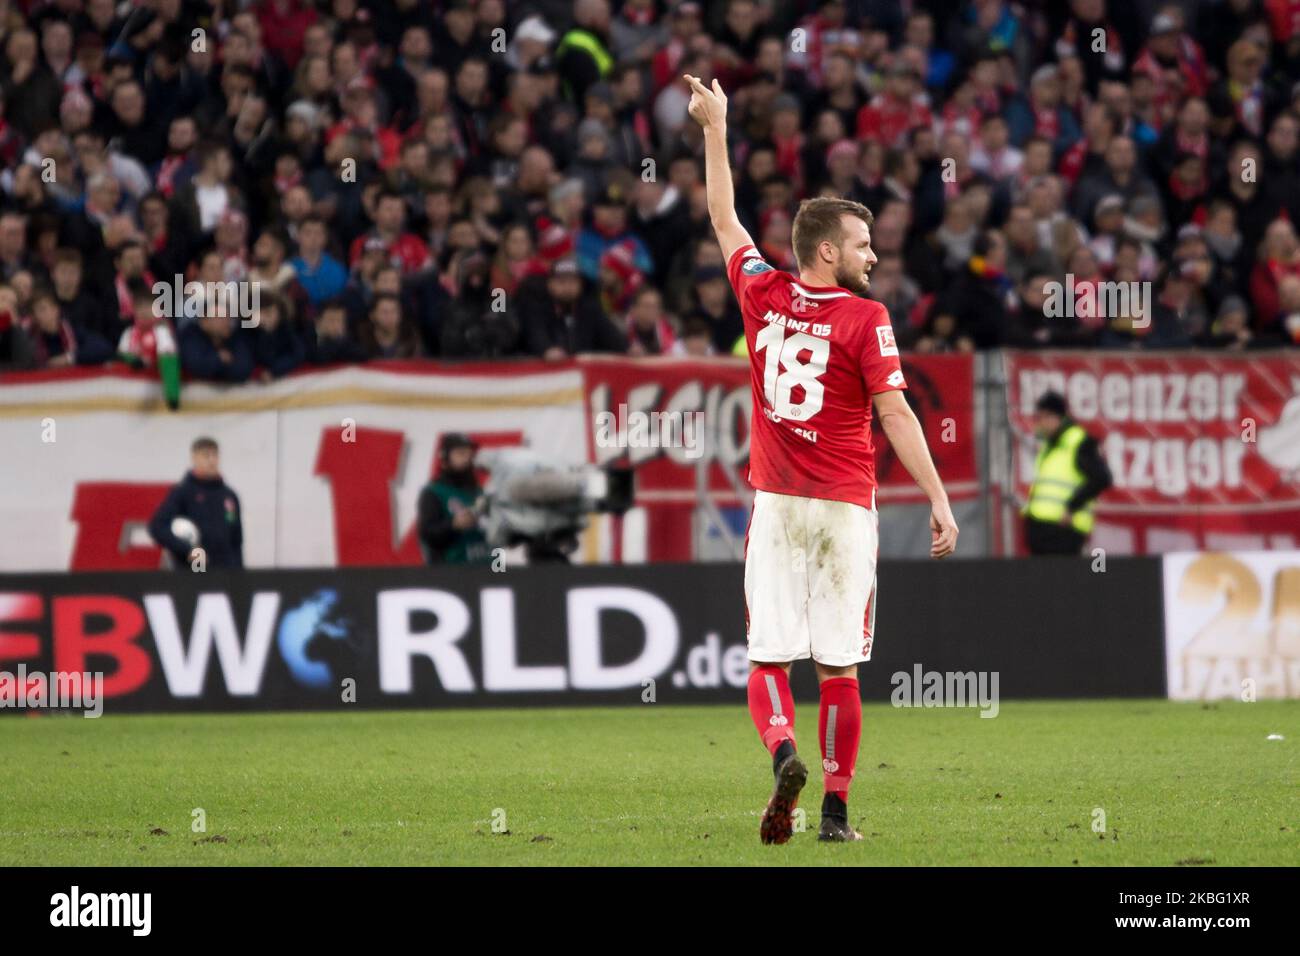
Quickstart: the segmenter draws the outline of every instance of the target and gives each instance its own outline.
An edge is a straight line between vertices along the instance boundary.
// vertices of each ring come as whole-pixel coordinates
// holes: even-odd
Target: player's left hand
[[[930,520],[930,526],[932,534],[932,542],[930,552],[932,558],[940,559],[954,553],[959,530],[947,502],[933,504]]]

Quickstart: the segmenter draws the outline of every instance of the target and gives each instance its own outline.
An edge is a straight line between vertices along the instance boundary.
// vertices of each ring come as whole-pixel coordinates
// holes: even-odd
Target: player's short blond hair
[[[846,199],[830,197],[818,197],[803,200],[796,214],[792,228],[792,244],[796,261],[801,269],[814,262],[817,246],[824,241],[829,241],[838,246],[844,239],[842,218],[845,214],[861,218],[867,226],[871,226],[874,218],[870,210],[860,203]]]

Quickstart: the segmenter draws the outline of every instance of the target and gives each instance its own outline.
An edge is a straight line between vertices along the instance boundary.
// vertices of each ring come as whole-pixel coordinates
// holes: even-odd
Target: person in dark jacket
[[[459,293],[451,303],[442,324],[439,354],[446,358],[487,359],[512,354],[519,336],[518,322],[510,311],[493,309],[496,297],[489,285],[489,263],[485,257],[477,253],[460,260],[457,286]]]
[[[191,445],[191,469],[169,493],[150,520],[148,529],[153,540],[173,557],[177,568],[196,570],[243,567],[242,547],[243,541],[241,511],[238,495],[222,480],[219,468],[219,450],[216,441],[208,437],[200,437]],[[172,524],[176,518],[187,518],[198,530],[198,541],[187,541],[173,533]]]
[[[274,294],[265,294],[256,313],[257,325],[249,330],[250,348],[261,379],[268,380],[281,377],[302,365],[306,358],[306,347],[292,318],[286,314],[292,307],[284,298]]]
[[[1033,555],[1079,555],[1094,525],[1093,509],[1096,498],[1113,484],[1112,475],[1096,439],[1070,418],[1065,397],[1056,392],[1045,392],[1037,401],[1033,418],[1035,433],[1042,442],[1036,462],[1034,478],[1024,510],[1027,546]]]
[[[318,365],[363,362],[366,357],[361,345],[348,335],[346,306],[338,298],[325,303],[316,319],[309,340],[306,344],[307,359],[310,363]]]
[[[575,259],[567,258],[555,261],[547,278],[531,277],[521,282],[514,298],[519,304],[526,348],[529,353],[549,359],[560,359],[582,352],[627,352],[626,335],[613,324],[594,299],[583,294],[583,282]]]
[[[493,558],[485,537],[478,523],[478,505],[483,493],[475,473],[476,444],[464,434],[450,434],[443,439],[439,452],[439,467],[436,477],[422,490],[418,504],[418,535],[426,563],[486,563]]]
[[[211,381],[239,383],[248,381],[254,369],[254,357],[247,339],[237,333],[236,321],[228,316],[214,313],[205,315],[187,326],[181,331],[179,346],[183,370],[191,378]]]
[[[32,344],[16,315],[16,298],[11,287],[0,285],[0,372],[14,370],[26,370],[35,363],[35,352]]]
[[[1007,333],[1007,303],[1014,300],[1014,285],[1006,274],[1007,247],[1005,239],[996,231],[987,231],[976,238],[972,247],[973,254],[962,272],[955,278],[943,298],[943,308],[955,318],[958,333],[969,338],[977,349],[997,348]]]

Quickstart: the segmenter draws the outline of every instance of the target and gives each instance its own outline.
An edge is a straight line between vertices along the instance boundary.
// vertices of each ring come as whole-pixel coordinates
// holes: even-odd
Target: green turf
[[[1004,703],[996,719],[981,719],[974,710],[865,707],[863,743],[849,813],[868,839],[858,845],[823,845],[814,840],[821,785],[815,739],[816,703],[800,704],[797,724],[812,773],[805,795],[809,829],[782,848],[758,844],[758,819],[771,785],[770,764],[742,706],[685,708],[651,704],[615,709],[366,712],[195,716],[13,717],[0,718],[0,864],[806,864],[821,863],[909,864],[1188,865],[1294,864],[1300,860],[1300,760],[1300,701],[1201,705],[1151,701]],[[206,811],[207,832],[191,832],[195,807]],[[1105,834],[1093,831],[1094,808],[1105,812]],[[494,814],[509,830],[494,833]]]

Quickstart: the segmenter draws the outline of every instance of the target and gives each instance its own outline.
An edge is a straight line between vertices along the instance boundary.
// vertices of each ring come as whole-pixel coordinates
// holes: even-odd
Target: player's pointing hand
[[[682,75],[692,90],[692,95],[688,108],[688,113],[704,128],[721,128],[725,125],[727,108],[727,99],[716,77],[712,82],[712,89],[704,85],[700,78],[687,74]]]

